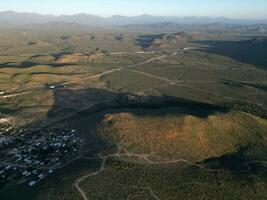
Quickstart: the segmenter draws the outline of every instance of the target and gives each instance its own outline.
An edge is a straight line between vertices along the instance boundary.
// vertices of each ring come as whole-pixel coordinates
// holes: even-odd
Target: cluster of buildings
[[[3,122],[3,119],[1,119],[0,118],[0,135],[7,134],[8,134],[13,131],[13,126],[7,123]],[[2,124],[1,121],[1,120],[2,120]],[[1,143],[0,145],[1,147]]]
[[[144,95],[140,95],[128,94],[129,95],[125,95],[123,98],[124,104],[140,103],[142,103],[148,100],[150,98]]]
[[[10,182],[14,182],[21,183],[26,182],[30,186],[32,186],[49,174],[53,173],[55,169],[61,166],[68,161],[69,158],[76,154],[77,148],[84,141],[78,137],[77,137],[75,128],[72,130],[63,128],[59,128],[51,130],[43,130],[27,129],[14,130],[8,134],[0,134],[0,187]]]

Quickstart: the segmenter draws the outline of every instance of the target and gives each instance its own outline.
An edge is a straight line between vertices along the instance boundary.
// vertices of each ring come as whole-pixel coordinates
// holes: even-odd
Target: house
[[[36,182],[35,181],[31,181],[29,184],[29,186],[32,186],[36,184]]]
[[[7,123],[10,121],[6,118],[0,118],[0,124]]]
[[[55,87],[56,86],[53,85],[49,86],[49,89],[55,89]]]

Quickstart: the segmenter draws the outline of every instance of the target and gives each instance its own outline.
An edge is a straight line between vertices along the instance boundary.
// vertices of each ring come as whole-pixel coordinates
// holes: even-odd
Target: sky
[[[42,14],[51,14],[55,15],[85,13],[99,15],[104,17],[108,17],[114,15],[119,15],[132,16],[146,14],[161,16],[200,16],[221,17],[225,17],[247,19],[267,19],[267,0],[0,0],[0,11],[11,10],[21,12],[36,12]]]

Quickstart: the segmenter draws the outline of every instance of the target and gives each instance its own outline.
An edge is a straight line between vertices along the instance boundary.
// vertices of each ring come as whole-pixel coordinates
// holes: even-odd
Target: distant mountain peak
[[[63,15],[57,16],[47,15],[43,15],[35,13],[21,13],[10,10],[8,11],[0,12],[0,25],[7,25],[5,24],[14,25],[21,25],[38,24],[55,22],[78,23],[82,25],[89,26],[111,26],[116,25],[123,26],[121,25],[148,24],[170,23],[183,24],[211,24],[216,23],[239,24],[267,24],[267,20],[250,20],[230,19],[223,17],[216,18],[206,17],[175,17],[153,16],[148,14],[144,14],[137,16],[127,17],[129,16],[115,15],[111,16],[113,17],[106,18],[96,15],[81,13],[73,15]]]
[[[139,16],[141,17],[153,17],[153,16],[145,13],[141,15]]]

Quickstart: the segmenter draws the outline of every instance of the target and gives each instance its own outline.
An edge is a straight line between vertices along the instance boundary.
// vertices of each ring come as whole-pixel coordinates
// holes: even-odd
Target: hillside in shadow
[[[95,152],[99,149],[110,148],[109,141],[103,141],[103,138],[98,138],[96,134],[99,123],[104,119],[107,114],[112,114],[126,112],[134,115],[143,117],[150,116],[161,116],[161,117],[173,115],[192,115],[203,119],[218,112],[223,113],[229,112],[226,108],[199,102],[168,96],[163,96],[159,97],[153,96],[142,96],[126,93],[116,93],[101,89],[93,88],[77,90],[73,90],[65,88],[59,88],[54,90],[54,106],[48,113],[48,117],[50,126],[56,125],[57,123],[70,125],[74,128],[78,129],[87,139],[87,143],[89,144],[88,153]],[[99,145],[95,143],[100,142]]]
[[[8,62],[0,63],[0,69],[8,68],[12,68],[25,69],[40,65],[45,65],[56,68],[61,67],[69,66],[69,64],[59,63],[40,63],[28,61],[24,61],[26,62],[18,63]]]
[[[61,112],[67,113],[68,111],[77,112],[75,118],[80,117],[82,114],[84,117],[96,114],[96,113],[105,111],[110,113],[110,110],[117,110],[117,112],[122,112],[125,110],[129,111],[136,115],[145,116],[149,116],[153,115],[158,116],[181,114],[193,115],[197,117],[204,118],[208,117],[208,116],[217,112],[225,112],[229,111],[225,108],[218,106],[201,102],[194,101],[186,99],[169,96],[146,96],[127,93],[117,93],[102,89],[94,88],[75,90],[64,88],[58,88],[54,90],[54,105],[52,109],[48,112],[48,117],[53,117],[59,114],[57,110],[61,109]],[[173,108],[179,108],[179,112],[175,109],[172,111],[174,112],[168,110],[168,108]],[[153,112],[157,109],[162,110],[159,112]],[[136,111],[138,110],[145,110],[144,112]],[[164,111],[166,108],[168,111]]]
[[[266,54],[267,50],[267,39],[265,38],[263,39],[255,39],[240,41],[198,41],[194,42],[194,43],[207,46],[206,48],[203,48],[199,51],[203,51],[209,53],[216,54],[224,56],[229,57],[239,62],[254,65],[260,68],[264,68],[267,69],[267,58]]]

